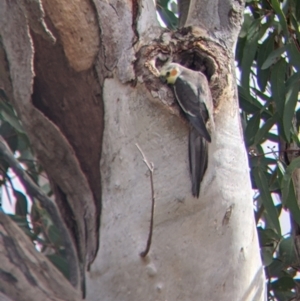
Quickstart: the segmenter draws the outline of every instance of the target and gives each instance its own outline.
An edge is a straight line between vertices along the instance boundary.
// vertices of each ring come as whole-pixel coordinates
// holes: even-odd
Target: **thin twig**
[[[4,184],[6,192],[10,205],[13,206],[12,200],[7,186],[7,185],[6,181]]]
[[[7,162],[19,179],[25,188],[28,195],[32,196],[33,201],[34,198],[38,199],[43,208],[47,211],[51,218],[53,222],[58,228],[62,238],[64,244],[66,255],[66,259],[68,263],[70,270],[70,274],[71,276],[69,280],[74,287],[78,287],[79,281],[79,265],[76,250],[74,244],[72,240],[69,232],[56,205],[32,180],[27,174],[13,154],[6,143],[2,136],[0,136],[0,153]]]
[[[1,166],[0,168],[3,173],[2,176],[3,174],[4,179],[7,178],[10,183],[12,189],[14,190],[14,189],[11,179],[8,175],[8,174],[5,169]],[[11,197],[7,186],[7,182],[5,180],[4,184],[6,192],[10,205],[13,206]],[[0,204],[0,207],[2,207],[2,204]]]
[[[251,159],[264,156],[266,155],[273,154],[273,155],[279,153],[277,154],[284,153],[293,153],[300,152],[300,149],[290,149],[290,150],[274,151],[267,152],[265,153],[257,154],[249,158]]]
[[[151,212],[150,225],[148,238],[146,248],[143,252],[140,253],[140,256],[144,258],[145,257],[146,257],[150,250],[152,238],[153,229],[154,219],[154,211],[155,203],[154,186],[153,179],[154,165],[153,163],[148,161],[145,155],[139,145],[136,142],[136,146],[140,152],[143,158],[143,161],[146,165],[149,170],[150,174],[151,192],[152,203]]]
[[[13,183],[11,179],[12,178],[8,176],[8,173],[6,173],[5,176],[8,180],[10,184],[12,190],[15,191],[15,189]]]

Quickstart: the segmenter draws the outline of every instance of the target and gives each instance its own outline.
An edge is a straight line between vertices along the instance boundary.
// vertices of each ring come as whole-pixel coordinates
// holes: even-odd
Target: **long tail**
[[[208,162],[208,143],[205,138],[201,137],[196,129],[193,126],[190,130],[189,139],[189,159],[190,171],[192,183],[192,193],[194,197],[199,197],[200,189],[200,185],[206,171]]]

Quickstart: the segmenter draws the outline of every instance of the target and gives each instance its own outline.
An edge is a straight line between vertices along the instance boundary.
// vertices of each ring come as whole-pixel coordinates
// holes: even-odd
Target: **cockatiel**
[[[191,126],[189,137],[189,161],[192,184],[192,195],[199,198],[200,188],[200,184],[207,168],[208,160],[208,145],[211,141],[211,130],[213,126],[213,103],[207,78],[202,72],[191,70],[176,63],[168,63],[164,65],[160,71],[160,77],[163,82],[168,83],[172,88],[177,101],[183,111]]]

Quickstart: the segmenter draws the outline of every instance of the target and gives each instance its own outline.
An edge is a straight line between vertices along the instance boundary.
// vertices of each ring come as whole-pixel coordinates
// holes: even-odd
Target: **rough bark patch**
[[[101,208],[100,166],[99,165],[101,154],[103,126],[103,106],[96,73],[91,69],[78,73],[70,67],[59,42],[55,45],[51,45],[41,38],[33,34],[35,50],[34,67],[36,76],[34,80],[34,92],[32,98],[34,106],[38,109],[55,124],[56,124],[67,139],[73,148],[82,170],[86,176],[94,196],[95,204],[97,209],[95,213],[97,217],[97,226],[98,228]]]
[[[42,0],[47,15],[48,15],[59,33],[65,54],[70,65],[77,71],[81,71],[89,69],[92,65],[99,50],[100,39],[97,16],[96,15],[91,1],[87,0],[75,0],[71,1],[65,0]]]

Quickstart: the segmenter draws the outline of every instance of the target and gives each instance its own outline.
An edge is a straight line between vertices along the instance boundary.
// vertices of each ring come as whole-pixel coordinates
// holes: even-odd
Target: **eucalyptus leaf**
[[[64,275],[66,279],[69,279],[70,275],[70,272],[68,264],[66,260],[63,256],[56,254],[50,254],[52,255],[47,255],[48,259],[52,262],[52,264],[56,266],[59,271]]]
[[[247,94],[243,87],[239,86],[238,85],[239,99],[239,103],[242,110],[250,114],[256,113],[259,110],[263,107],[262,104],[249,94]]]
[[[268,270],[270,277],[280,277],[284,276],[283,270],[285,267],[284,263],[276,258],[274,258],[273,262],[269,265]]]
[[[290,236],[286,238],[282,239],[279,245],[279,258],[284,262],[286,266],[292,265],[296,263],[296,256],[294,246],[294,241],[292,237]]]
[[[0,134],[4,139],[12,151],[13,153],[17,150],[18,144],[18,134],[13,126],[11,126],[11,124],[5,121],[1,123],[0,130]]]
[[[177,28],[178,26],[178,19],[174,13],[167,8],[165,7],[158,7],[158,9],[157,10],[161,18],[165,24],[169,29],[173,29],[173,30]]]
[[[271,289],[273,293],[275,298],[277,298],[273,300],[280,301],[290,301],[295,300],[295,293],[290,290],[288,291],[283,291],[279,289],[276,288],[278,287],[273,287],[271,282],[271,284],[270,291]]]
[[[255,136],[259,128],[260,122],[260,115],[259,113],[255,113],[249,120],[246,127],[245,133],[246,145],[249,146],[253,144]]]
[[[272,246],[273,246],[279,242],[281,237],[272,229],[266,229],[259,227],[258,230],[259,238],[261,246],[265,246],[266,247],[271,245]],[[273,249],[274,251],[274,248]]]
[[[295,0],[295,17],[298,23],[299,21],[300,23],[300,2],[297,0]]]
[[[242,27],[240,31],[239,36],[241,38],[245,38],[247,35],[249,31],[250,27],[252,24],[254,20],[253,16],[251,15],[253,14],[246,13],[244,16],[244,21],[242,25]]]
[[[15,207],[15,211],[16,215],[22,216],[26,216],[28,212],[28,204],[26,196],[20,191],[16,190],[14,190],[14,195],[16,199]]]
[[[281,59],[273,66],[271,74],[271,88],[273,101],[275,102],[276,106],[276,110],[281,118],[283,117],[284,108],[285,102],[285,77],[286,63],[284,59]]]
[[[266,59],[262,65],[261,68],[263,70],[268,68],[276,63],[282,58],[282,54],[283,54],[288,50],[288,46],[283,46],[271,52]]]
[[[289,291],[295,287],[295,283],[293,279],[290,277],[282,277],[272,282],[272,288],[275,290],[285,291]]]
[[[300,69],[300,53],[299,51],[293,42],[291,42],[287,47],[288,57],[290,61],[290,62],[295,68],[299,73]]]
[[[263,166],[274,165],[276,164],[276,160],[275,159],[266,157],[262,155],[260,155],[256,156],[250,157],[250,166],[251,168],[256,167],[260,167],[262,168]]]
[[[285,98],[285,102],[283,116],[283,129],[284,127],[285,136],[289,142],[291,133],[292,121],[294,116],[297,103],[298,99],[299,85],[299,83],[300,82],[296,81],[287,87],[287,93]]]
[[[300,226],[300,211],[296,196],[294,188],[293,183],[294,182],[290,181],[286,184],[290,186],[289,187],[286,199],[282,198],[282,203],[286,205],[286,207],[290,210],[290,214],[292,215],[294,221]]]
[[[20,121],[16,115],[13,109],[9,104],[2,101],[0,101],[0,112],[3,120],[4,120],[7,122],[20,133],[25,133]]]
[[[279,19],[279,21],[282,27],[282,29],[286,38],[287,41],[289,36],[288,31],[288,27],[285,15],[281,8],[280,3],[278,0],[271,0],[271,2],[272,6],[276,13]]]
[[[267,83],[269,79],[270,73],[269,67],[263,69],[262,67],[264,63],[267,59],[268,55],[273,51],[275,39],[275,34],[273,33],[274,34],[269,34],[269,35],[260,46],[258,49],[257,58],[257,81],[260,89],[263,91],[265,90]]]
[[[297,158],[293,160],[292,161],[286,169],[285,176],[285,180],[288,181],[291,179],[292,173],[293,173],[295,169],[300,168],[300,157]]]
[[[265,209],[265,211],[269,218],[272,223],[275,232],[279,235],[281,235],[281,230],[278,217],[278,213],[276,209],[271,195],[269,190],[269,186],[267,178],[264,173],[260,168],[256,167],[252,169],[252,172],[257,186],[259,190]]]
[[[274,115],[266,121],[263,125],[257,132],[254,139],[254,145],[264,142],[267,138],[267,134],[270,130],[276,123],[279,117],[278,114],[276,114]]]
[[[263,265],[265,266],[269,266],[273,261],[273,248],[267,247],[262,247],[261,250]]]
[[[48,228],[47,235],[51,244],[52,244],[57,246],[61,244],[61,238],[60,233],[57,227],[53,225],[52,225]]]
[[[296,18],[296,14],[292,13],[290,15],[290,19],[292,23],[293,27],[293,29],[294,29],[298,40],[300,40],[300,36],[299,25]],[[299,3],[300,3],[298,0],[295,0]],[[300,4],[299,7],[300,9]]]
[[[251,68],[257,49],[260,35],[261,19],[258,19],[253,21],[249,29],[245,45],[241,64],[241,84],[245,90],[245,91],[248,95],[249,92],[249,88],[250,76]]]

